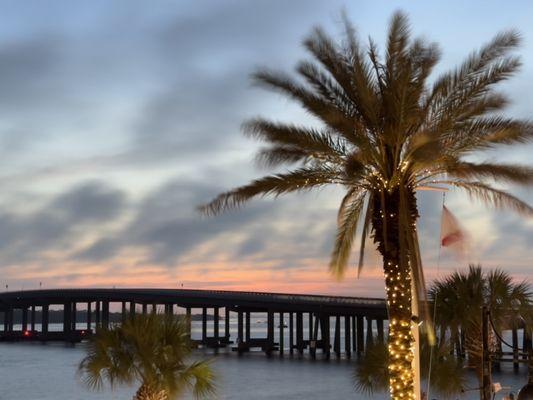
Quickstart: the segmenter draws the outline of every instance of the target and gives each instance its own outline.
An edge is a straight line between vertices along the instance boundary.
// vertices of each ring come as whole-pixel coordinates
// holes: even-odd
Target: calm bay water
[[[218,399],[296,399],[316,400],[351,399],[387,399],[386,394],[379,394],[369,397],[354,392],[352,376],[354,361],[342,360],[322,361],[319,353],[318,359],[314,361],[306,357],[301,358],[297,356],[281,359],[276,355],[269,359],[261,352],[245,354],[241,358],[228,349],[215,354],[210,350],[199,350],[194,353],[197,358],[213,358],[213,366],[218,376]],[[0,343],[0,400],[91,400],[118,399],[131,400],[136,388],[118,388],[113,391],[108,389],[98,393],[92,392],[85,388],[76,375],[77,365],[84,355],[84,344],[70,345],[57,343],[53,344],[25,343]],[[525,382],[526,378],[524,369],[518,374],[512,373],[512,366],[506,365],[502,373],[494,375],[495,381],[500,381],[503,386],[510,386],[515,393]],[[263,321],[254,318],[252,326],[252,336],[258,336],[264,331],[261,325]],[[476,392],[471,392],[458,398],[467,400],[480,398]],[[193,325],[193,338],[200,332],[200,324],[196,322]],[[495,399],[501,399],[504,395],[497,395]],[[509,389],[500,393],[508,394]]]

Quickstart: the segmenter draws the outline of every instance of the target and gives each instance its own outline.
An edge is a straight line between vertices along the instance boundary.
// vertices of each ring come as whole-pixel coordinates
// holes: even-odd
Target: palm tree
[[[482,372],[481,355],[481,310],[483,306],[487,306],[491,313],[491,319],[497,334],[501,337],[503,330],[512,328],[517,321],[526,319],[531,312],[531,305],[532,295],[531,288],[527,282],[514,283],[510,275],[504,271],[497,269],[483,273],[481,266],[470,265],[468,271],[458,271],[445,278],[435,281],[430,289],[430,301],[435,304],[436,313],[434,317],[435,323],[440,329],[440,342],[444,343],[448,330],[452,341],[452,352],[454,346],[458,357],[466,357],[468,366],[476,370],[480,378]],[[488,339],[493,351],[498,351],[501,345],[493,333]]]
[[[196,397],[206,396],[214,393],[213,374],[208,362],[202,361],[186,363],[192,349],[189,337],[188,324],[185,318],[153,314],[147,315],[138,315],[110,329],[99,329],[89,342],[86,356],[79,365],[79,371],[87,385],[94,389],[101,389],[106,379],[110,385],[140,383],[140,387],[133,400],[174,400],[186,390],[192,390]]]
[[[318,27],[303,43],[315,60],[299,62],[297,72],[304,82],[281,72],[261,70],[252,75],[256,83],[282,93],[295,100],[321,121],[321,125],[313,128],[255,118],[244,124],[245,133],[268,143],[258,154],[260,160],[272,167],[289,164],[295,167],[285,173],[278,173],[255,180],[249,184],[221,194],[200,209],[209,216],[236,207],[255,197],[308,190],[332,184],[344,185],[346,192],[338,212],[338,229],[330,263],[330,270],[340,278],[345,272],[360,219],[362,225],[359,270],[362,264],[366,236],[370,235],[382,256],[389,316],[390,389],[392,398],[410,399],[415,397],[412,363],[414,343],[411,327],[412,314],[411,299],[426,292],[424,288],[416,228],[418,216],[416,190],[434,184],[442,184],[465,190],[469,195],[497,207],[507,207],[526,215],[533,215],[533,208],[509,193],[491,185],[488,180],[522,184],[533,184],[533,170],[524,166],[464,160],[477,151],[528,141],[533,137],[533,128],[530,123],[507,118],[499,113],[509,101],[494,89],[495,84],[510,77],[520,65],[520,60],[508,54],[519,45],[519,35],[512,31],[499,34],[479,51],[473,53],[456,69],[437,78],[430,84],[428,78],[439,57],[438,46],[411,37],[407,18],[400,11],[392,16],[384,56],[380,56],[377,46],[372,39],[366,48],[359,41],[351,24],[345,19],[345,41],[337,43]]]

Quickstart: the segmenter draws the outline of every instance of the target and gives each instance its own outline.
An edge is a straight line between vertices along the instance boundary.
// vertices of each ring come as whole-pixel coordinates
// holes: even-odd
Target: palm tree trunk
[[[168,400],[168,396],[166,391],[158,389],[148,384],[144,383],[138,390],[132,400]]]
[[[373,227],[373,238],[383,258],[383,262],[389,318],[389,335],[388,340],[390,389],[391,399],[396,400],[415,399],[414,372],[412,365],[414,354],[414,341],[411,329],[412,310],[411,305],[411,272],[408,260],[402,259],[402,253],[405,257],[405,248],[400,249],[400,229],[406,228],[400,226],[400,194],[398,190],[390,192],[384,190],[374,197],[372,221]],[[410,193],[408,200],[411,221],[416,221],[417,216],[416,207],[416,200],[414,193]]]

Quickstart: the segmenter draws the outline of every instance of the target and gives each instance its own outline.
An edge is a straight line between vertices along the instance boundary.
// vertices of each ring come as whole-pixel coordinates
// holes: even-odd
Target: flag
[[[451,249],[457,256],[465,256],[468,249],[468,236],[454,215],[444,205],[443,207],[441,226],[441,230],[440,243],[442,247]]]

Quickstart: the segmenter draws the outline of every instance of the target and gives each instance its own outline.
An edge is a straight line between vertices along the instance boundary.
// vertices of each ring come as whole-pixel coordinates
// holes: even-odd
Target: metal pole
[[[91,302],[88,302],[87,305],[87,330],[90,330],[91,328],[91,322],[92,317]]]
[[[294,327],[293,316],[293,312],[290,312],[289,315],[289,353],[292,355],[294,351]]]
[[[283,357],[284,349],[284,321],[283,312],[280,312],[279,315],[279,355]]]
[[[46,304],[42,306],[41,328],[41,332],[44,333],[48,333],[49,315],[49,306],[50,305]]]
[[[482,313],[482,370],[481,393],[481,400],[491,400],[492,393],[491,392],[491,366],[489,350],[488,333],[489,326],[488,325],[489,312],[486,306],[483,306]]]
[[[365,345],[364,338],[364,317],[359,315],[357,317],[357,354],[359,357],[362,353],[363,355]]]
[[[36,314],[35,305],[32,305],[31,308],[31,330],[32,332],[35,331],[35,324]]]
[[[208,308],[204,307],[202,309],[202,344],[204,344],[205,345],[207,341],[207,309]]]
[[[301,312],[297,312],[296,317],[296,342],[299,353],[299,354],[303,354],[304,347],[303,338],[303,313]]]
[[[268,345],[268,347],[266,350],[267,355],[270,355],[272,350],[274,346],[274,313],[271,309],[268,310],[267,325],[268,333],[267,331]]]
[[[229,307],[226,307],[225,310],[225,335],[226,341],[229,341],[230,335],[230,311]]]
[[[341,333],[340,335],[341,326],[340,321],[340,317],[338,314],[335,318],[335,322],[334,343],[334,351],[337,357],[340,357],[341,348],[340,341]]]
[[[347,358],[351,358],[351,344],[350,323],[350,318],[349,314],[344,316],[345,324],[345,353]]]
[[[122,301],[122,305],[121,318],[122,323],[124,323],[126,321],[127,317],[127,311],[126,302],[124,301]]]
[[[512,331],[512,337],[513,357],[513,368],[516,373],[519,369],[519,365],[518,360],[519,359],[518,352],[518,331],[516,322],[513,322]]]
[[[251,338],[251,312],[247,311],[246,313],[245,311],[245,330],[246,342],[249,342]]]
[[[309,324],[308,335],[309,341],[313,340],[313,314],[310,312],[308,315],[308,326]]]
[[[239,353],[242,351],[243,347],[244,338],[243,319],[243,311],[239,309],[238,312],[238,335],[237,333],[238,339],[238,347]]]
[[[192,330],[191,313],[191,309],[192,308],[188,307],[186,309],[186,316],[188,328],[188,335],[189,339],[191,338],[192,334]]]
[[[77,327],[77,303],[74,301],[72,304],[72,330],[75,331]]]
[[[214,336],[217,343],[218,346],[219,334],[219,307],[215,307],[214,310]]]

